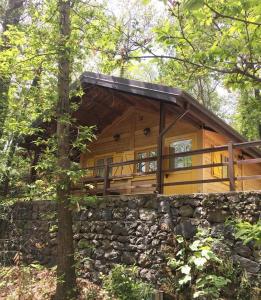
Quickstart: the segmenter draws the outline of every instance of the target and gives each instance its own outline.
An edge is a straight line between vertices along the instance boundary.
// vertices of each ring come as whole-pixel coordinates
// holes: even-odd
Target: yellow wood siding
[[[203,142],[204,148],[227,144],[229,142],[228,138],[221,135],[212,131],[204,130],[203,133]],[[244,165],[244,166],[235,164],[234,168],[235,172],[235,176],[257,175],[261,175],[261,166],[256,164],[257,165]],[[261,180],[245,180],[243,181],[236,181],[236,190],[261,190]],[[210,192],[218,192],[229,191],[229,182],[216,182],[214,183],[204,184],[203,188],[203,192],[209,193]],[[221,155],[228,157],[227,151],[221,151],[210,154],[203,154],[203,160],[204,164],[215,163],[221,162]],[[216,167],[214,168],[210,168],[204,169],[203,174],[203,179],[222,178],[222,167]],[[234,160],[240,160],[243,153],[237,149],[234,153]],[[244,157],[247,159],[248,157]]]
[[[93,166],[98,158],[112,157],[114,162],[121,162],[135,159],[138,151],[157,150],[157,140],[159,132],[159,112],[146,111],[141,109],[131,108],[105,129],[92,144],[88,146],[89,151],[82,154],[80,162],[82,167]],[[163,154],[169,154],[169,144],[175,141],[192,139],[192,150],[227,144],[228,139],[217,133],[199,128],[186,121],[182,120],[175,125],[165,136],[164,141]],[[116,179],[111,182],[111,188],[121,188],[120,193],[141,193],[154,191],[155,187],[148,186],[156,183],[156,175],[131,175],[137,171],[134,165],[127,165],[112,168],[112,176],[126,176],[126,179]],[[169,172],[164,175],[164,183],[182,181],[186,181],[219,178],[222,176],[222,167],[217,168],[213,168],[174,172]],[[164,194],[178,194],[202,192],[221,192],[230,190],[228,182],[224,183],[220,183],[184,185],[172,186],[164,187]],[[208,154],[192,156],[192,165],[197,165],[214,163],[220,162],[220,155],[228,156],[227,151],[216,154]],[[261,174],[261,166],[249,166],[239,167],[235,166],[236,174],[240,175],[254,174]],[[236,182],[237,189],[260,189],[261,181],[254,181]],[[170,113],[166,115],[166,127],[170,124],[175,117]],[[165,169],[169,168],[169,161],[164,159],[163,168]],[[150,134],[144,135],[144,128],[150,128]],[[115,142],[114,135],[120,134],[119,140]],[[136,187],[142,184],[147,184],[146,188]],[[236,151],[235,158],[242,153]],[[92,172],[88,172],[87,175],[92,177]]]

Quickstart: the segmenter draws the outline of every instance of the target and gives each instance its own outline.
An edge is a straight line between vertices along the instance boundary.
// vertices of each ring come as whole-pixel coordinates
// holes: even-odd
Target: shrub
[[[138,277],[138,270],[136,266],[128,267],[124,265],[115,265],[115,266],[108,275],[103,277],[103,282],[105,290],[109,293],[109,295],[117,299],[122,300],[148,300],[152,298],[153,289],[151,285],[143,282]]]
[[[244,244],[246,244],[252,241],[253,241],[256,246],[259,247],[261,246],[261,220],[254,224],[248,223],[250,222],[239,220],[231,220],[226,223],[232,225],[235,229],[235,237],[236,239],[240,239],[242,240]]]

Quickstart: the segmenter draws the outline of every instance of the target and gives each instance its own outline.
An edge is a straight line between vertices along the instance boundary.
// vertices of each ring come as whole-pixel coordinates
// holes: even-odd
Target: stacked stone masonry
[[[199,227],[211,228],[211,236],[218,236],[221,232],[225,237],[224,248],[228,247],[233,260],[238,261],[249,273],[258,274],[260,270],[260,261],[259,254],[251,245],[243,245],[241,241],[234,238],[233,229],[223,223],[229,218],[240,219],[257,222],[260,217],[260,208],[261,192],[236,192],[238,193],[203,194],[164,196],[151,194],[111,196],[101,197],[94,201],[86,201],[79,204],[78,211],[74,213],[74,238],[78,265],[81,276],[88,278],[95,282],[99,281],[100,273],[108,273],[112,266],[117,263],[130,265],[135,263],[139,268],[141,277],[155,283],[159,282],[166,262],[166,247],[175,247],[175,235],[181,235],[187,239],[192,239]],[[51,266],[55,264],[56,248],[56,234],[57,230],[55,208],[55,203],[51,201],[34,201],[30,202],[20,202],[8,207],[0,206],[0,258],[2,264],[12,263],[12,257],[18,251],[22,253],[22,260],[26,263],[37,262]]]

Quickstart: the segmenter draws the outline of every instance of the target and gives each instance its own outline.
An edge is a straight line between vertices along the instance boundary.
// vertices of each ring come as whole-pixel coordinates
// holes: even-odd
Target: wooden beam
[[[230,186],[230,191],[235,191],[235,184],[234,167],[234,162],[233,147],[233,143],[230,141],[228,144],[228,154],[229,158],[228,165],[228,171]]]
[[[162,102],[160,102],[160,109],[159,128],[159,133],[157,151],[157,191],[160,195],[163,191],[163,189],[162,184],[164,180],[162,169],[163,160],[162,156],[163,140],[163,136],[162,132],[164,132],[165,126],[166,116],[164,103]]]

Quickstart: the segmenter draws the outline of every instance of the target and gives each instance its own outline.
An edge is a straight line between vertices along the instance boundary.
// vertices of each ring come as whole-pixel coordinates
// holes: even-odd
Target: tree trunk
[[[8,92],[11,78],[11,74],[1,74],[0,79],[0,138],[2,137],[4,128],[4,125],[8,109]],[[8,4],[8,8],[6,11],[3,19],[2,32],[5,32],[8,28],[9,25],[18,25],[23,11],[23,5],[25,1],[26,0],[9,0]],[[9,48],[6,44],[5,38],[3,38],[4,42],[4,43],[0,48],[0,52],[5,50]]]
[[[70,116],[69,95],[70,73],[70,52],[66,46],[70,37],[70,1],[59,0],[60,30],[60,36],[58,66],[59,70],[58,75],[58,93],[57,116],[57,138],[58,148],[57,152],[58,158],[58,165],[59,169],[57,187],[57,205],[58,227],[57,263],[57,285],[55,297],[56,300],[71,300],[76,298],[76,278],[74,262],[73,231],[72,233],[72,215],[70,207],[70,179],[67,173],[70,167],[69,150],[70,152],[69,129],[69,120]]]
[[[9,192],[10,178],[10,168],[12,165],[13,160],[15,152],[17,145],[18,137],[16,136],[11,139],[11,140],[9,149],[6,164],[5,166],[6,172],[3,177],[1,184],[3,188],[3,195],[6,196],[7,196]]]

